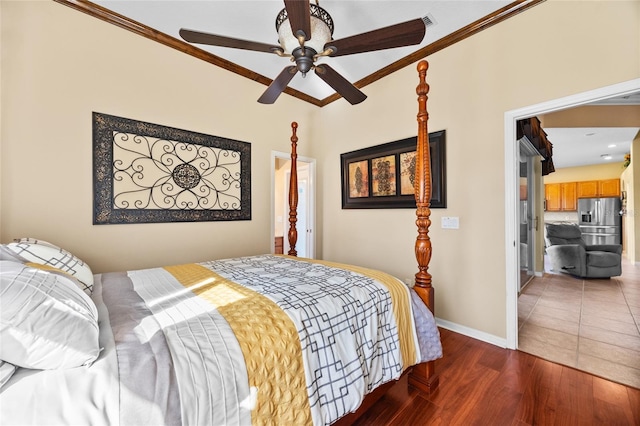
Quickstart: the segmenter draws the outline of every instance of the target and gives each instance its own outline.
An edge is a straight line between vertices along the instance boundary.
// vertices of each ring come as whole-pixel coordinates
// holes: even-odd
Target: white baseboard
[[[498,346],[502,348],[507,348],[506,339],[486,333],[482,331],[471,328],[438,318],[436,318],[436,322],[437,326],[441,327],[454,332],[482,341]]]

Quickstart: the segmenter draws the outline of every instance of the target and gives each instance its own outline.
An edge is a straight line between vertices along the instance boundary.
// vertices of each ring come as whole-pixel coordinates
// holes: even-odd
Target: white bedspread
[[[258,396],[251,386],[241,348],[227,322],[213,304],[190,291],[163,267],[146,270],[96,275],[93,296],[99,315],[101,355],[90,367],[46,371],[19,369],[0,391],[0,424],[67,424],[100,425],[185,424],[193,425],[250,424]],[[404,370],[415,363],[440,357],[442,350],[433,317],[406,287],[400,291],[413,305],[413,316],[418,316],[420,334],[411,335],[416,350],[414,359],[404,359],[397,333],[398,325],[389,301],[391,297],[384,286],[357,272],[280,256],[269,255],[201,263],[204,267],[225,278],[269,298],[284,310],[298,331],[305,370],[306,389],[314,425],[329,424],[358,407],[364,395],[383,383],[398,378]]]

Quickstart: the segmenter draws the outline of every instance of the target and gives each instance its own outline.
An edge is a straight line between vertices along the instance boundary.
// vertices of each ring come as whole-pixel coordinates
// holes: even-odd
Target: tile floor
[[[640,265],[633,265],[627,261],[622,261],[623,276],[609,279],[582,279],[546,271],[543,277],[535,277],[523,290],[518,300],[519,332],[518,336],[519,350],[561,364],[579,369],[610,380],[640,389]]]

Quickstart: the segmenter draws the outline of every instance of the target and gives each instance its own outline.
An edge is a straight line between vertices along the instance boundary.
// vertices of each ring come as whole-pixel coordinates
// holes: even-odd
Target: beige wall
[[[264,106],[255,101],[266,87],[51,1],[2,1],[2,69],[1,198],[0,239],[4,242],[26,236],[41,238],[65,247],[85,260],[96,272],[153,266],[271,251],[270,230],[270,150],[286,152],[290,149],[291,121],[299,122],[299,139],[307,141],[312,130],[311,117],[317,108],[288,96],[282,96],[275,105]],[[92,226],[92,111],[100,112],[252,143],[252,221],[246,221]],[[300,155],[308,155],[308,145],[299,144]]]
[[[317,219],[318,257],[380,268],[404,279],[416,273],[413,245],[416,234],[414,210],[342,210],[340,199],[340,153],[416,135],[416,72],[414,64],[363,89],[370,98],[355,107],[341,100],[319,109],[283,94],[274,105],[264,106],[255,102],[265,87],[52,2],[2,2],[1,207],[1,242],[27,235],[57,242],[84,258],[98,271],[140,267],[270,251],[269,173],[270,150],[289,151],[290,121],[299,122],[299,154],[318,159]],[[447,209],[433,209],[431,232],[433,255],[430,269],[436,290],[436,314],[441,319],[499,337],[506,336],[504,165],[504,115],[507,111],[640,77],[640,2],[548,1],[429,57],[430,130],[447,130]],[[92,226],[91,110],[252,142],[252,221],[98,226]],[[460,230],[444,230],[440,227],[441,216],[459,216]]]
[[[637,159],[640,154],[640,135],[638,135],[631,144],[631,163],[624,171],[621,178],[621,188],[625,193],[627,198],[626,203],[625,214],[623,218],[623,223],[624,235],[623,244],[625,248],[625,254],[629,260],[636,263],[640,263],[640,163]]]
[[[633,188],[633,198],[632,202],[633,214],[627,216],[633,219],[633,224],[635,232],[633,234],[635,240],[634,249],[635,253],[632,258],[635,263],[640,263],[640,161],[637,160],[640,158],[640,135],[633,142],[630,154],[635,155],[636,160],[633,164],[632,173],[632,179],[633,185],[629,185],[629,188]]]
[[[543,115],[539,118],[543,128],[564,127],[637,127],[640,114],[640,105],[618,105],[614,106],[600,105],[588,105],[559,111]]]
[[[429,57],[428,81],[431,87],[429,99],[430,130],[447,130],[447,187],[448,209],[432,209],[431,238],[434,245],[430,269],[436,293],[436,314],[439,318],[501,337],[506,337],[506,330],[504,118],[505,112],[640,77],[639,36],[640,2],[548,1]],[[415,237],[414,212],[410,210],[340,210],[340,153],[410,136],[416,133],[415,66],[411,66],[365,88],[368,100],[359,106],[349,107],[340,101],[323,108],[322,119],[333,125],[320,127],[314,137],[335,143],[315,155],[319,161],[323,216],[331,218],[331,227],[325,219],[322,237],[324,258],[381,267],[403,278],[412,275],[416,270],[412,242]],[[442,216],[460,217],[460,230],[440,229]],[[597,31],[592,22],[598,22]]]
[[[619,179],[624,170],[621,162],[615,162],[598,165],[594,165],[564,168],[558,169],[555,172],[543,177],[544,184],[550,183],[573,182],[593,180],[615,179]]]

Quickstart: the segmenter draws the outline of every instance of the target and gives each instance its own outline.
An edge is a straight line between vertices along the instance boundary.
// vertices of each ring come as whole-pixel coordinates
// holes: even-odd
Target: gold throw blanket
[[[244,356],[249,378],[249,386],[257,388],[257,400],[256,407],[252,414],[252,423],[259,425],[273,424],[282,425],[303,425],[312,424],[299,338],[293,323],[284,311],[268,298],[222,277],[202,266],[193,264],[165,267],[181,284],[213,304],[225,318],[236,335]],[[243,303],[233,303],[241,299]]]

